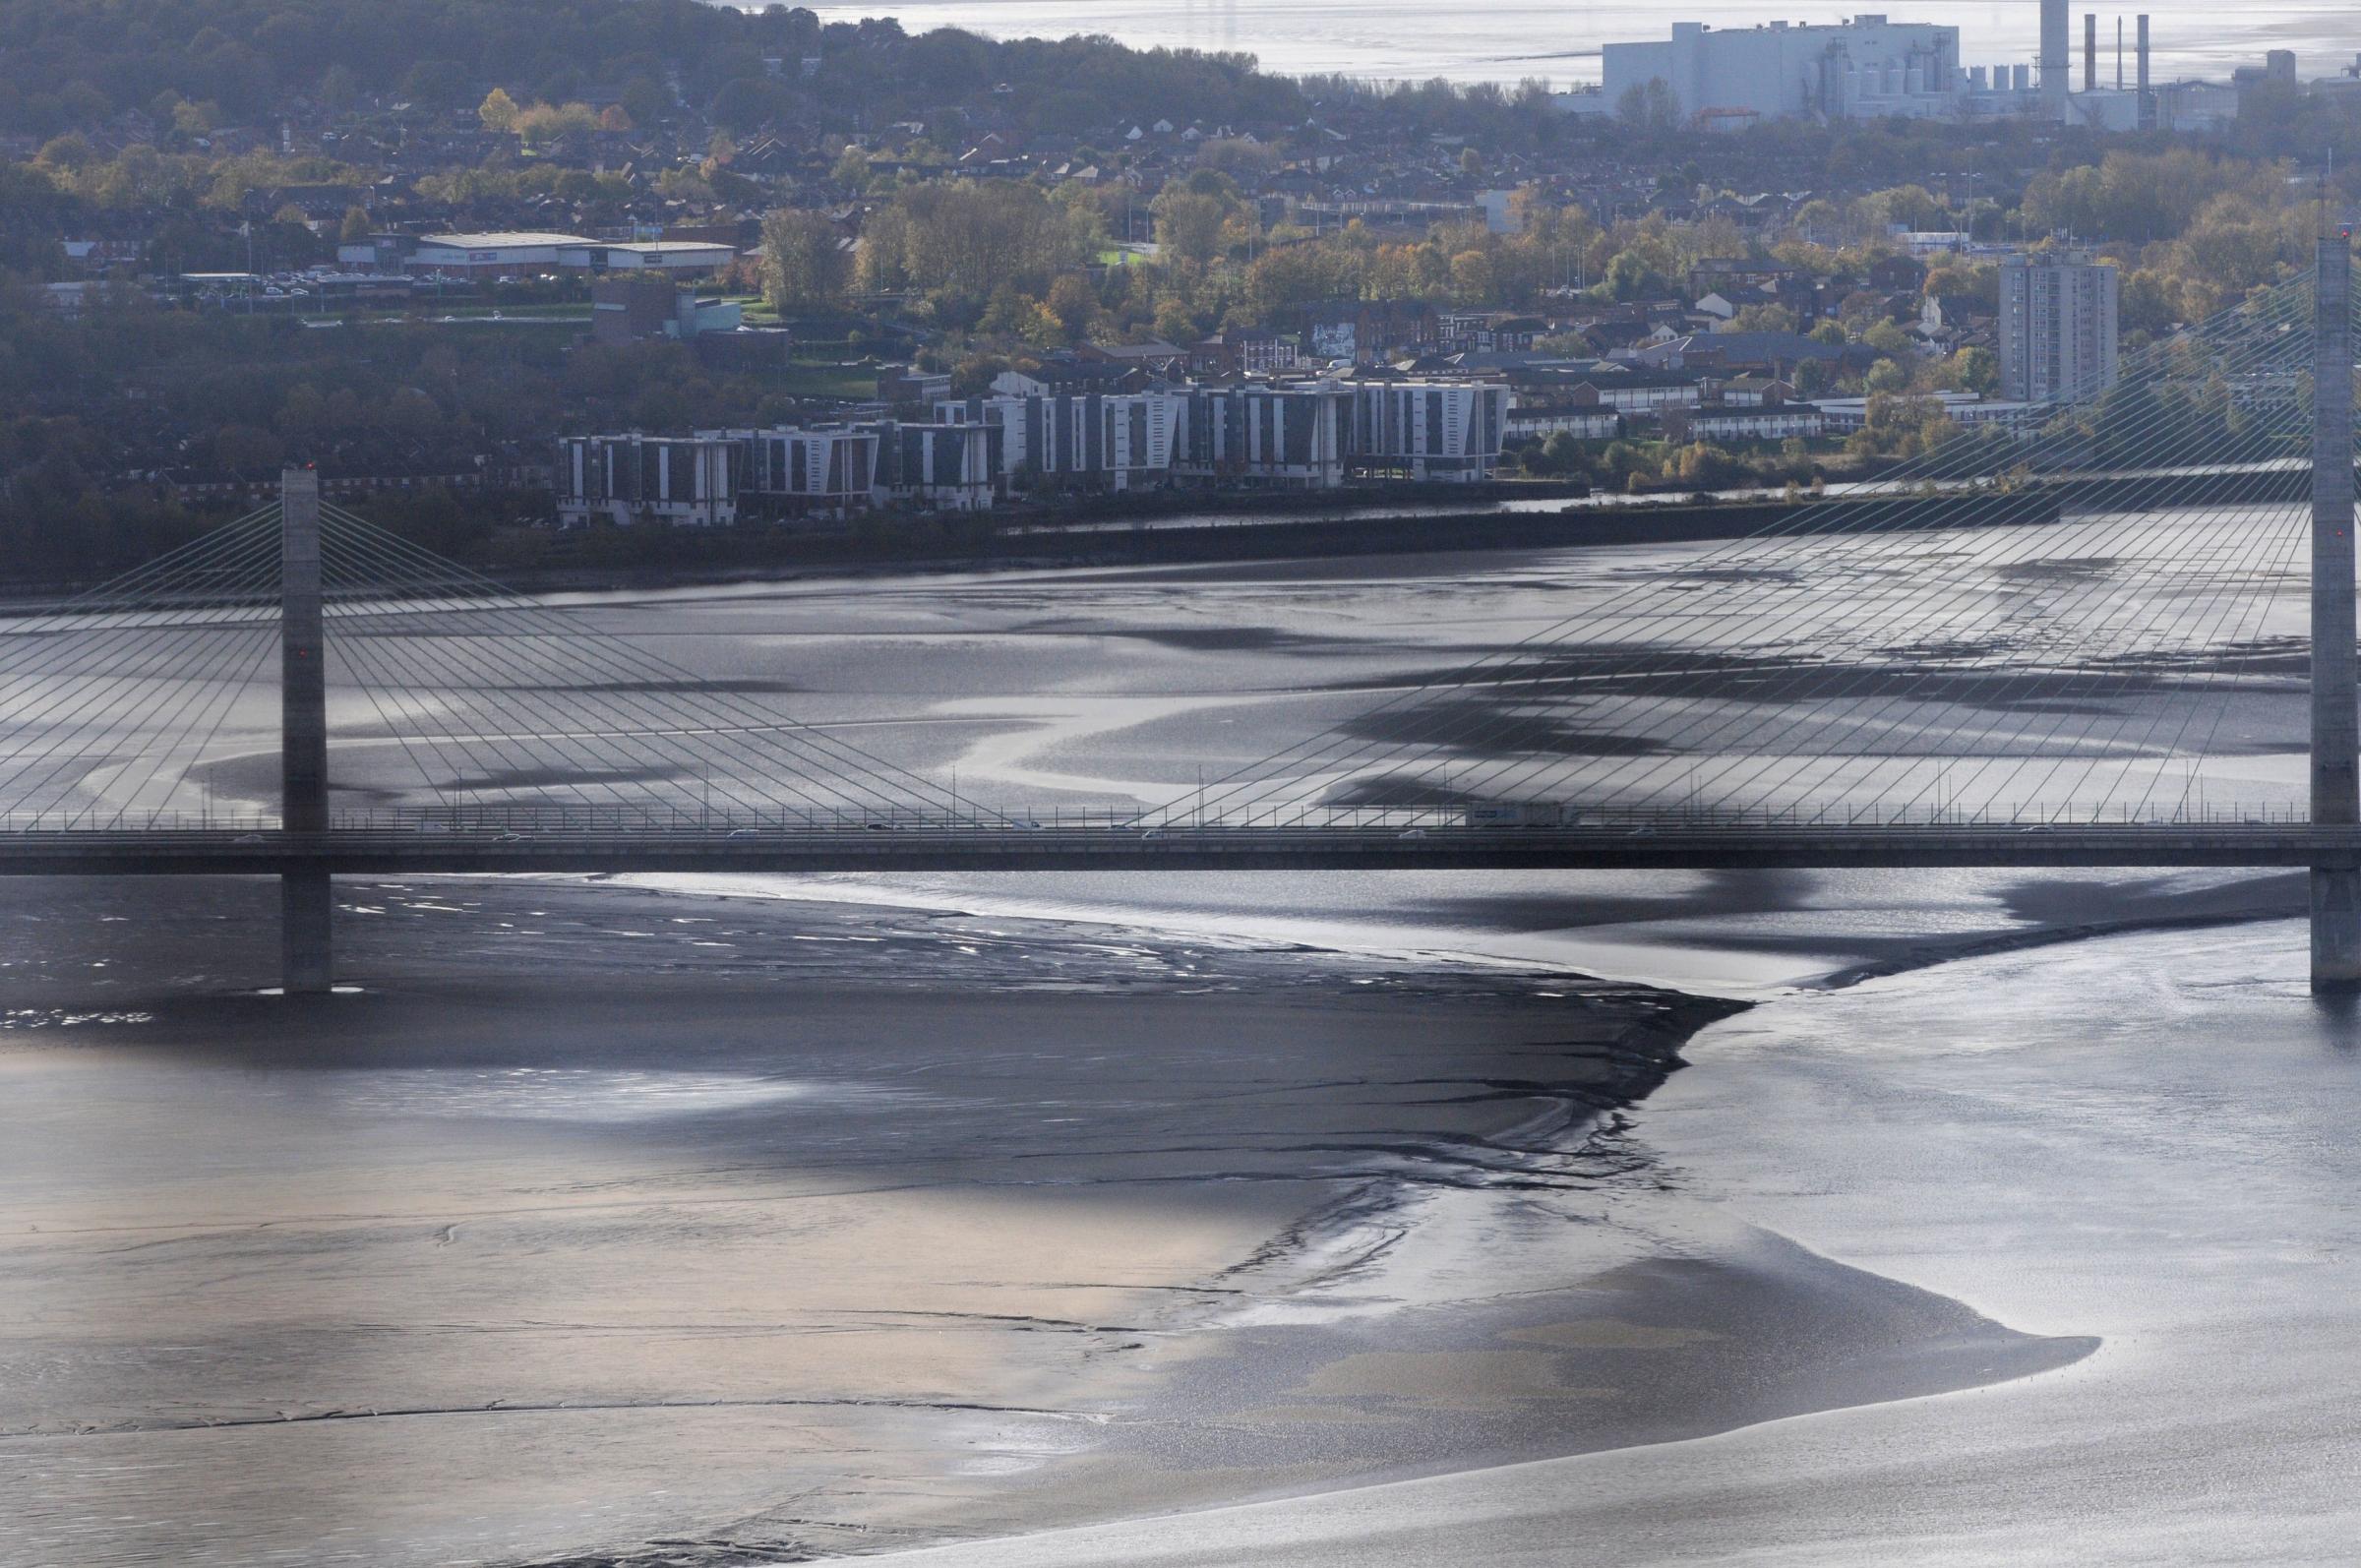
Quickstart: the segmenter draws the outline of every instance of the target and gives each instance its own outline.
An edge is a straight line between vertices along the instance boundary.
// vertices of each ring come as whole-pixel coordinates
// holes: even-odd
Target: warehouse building
[[[401,264],[410,270],[487,278],[558,272],[597,273],[651,271],[683,275],[703,275],[727,267],[737,256],[733,246],[690,241],[609,242],[559,233],[520,231],[430,234],[417,239]]]

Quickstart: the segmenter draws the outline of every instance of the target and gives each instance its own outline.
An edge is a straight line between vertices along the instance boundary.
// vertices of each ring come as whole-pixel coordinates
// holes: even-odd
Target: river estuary
[[[1460,875],[339,881],[342,995],[310,1004],[271,995],[272,890],[240,882],[0,884],[0,1564],[742,1565],[881,1550],[948,1564],[2345,1561],[2356,1529],[2354,1089],[2361,1022],[2305,995],[2299,884],[2281,876],[1943,874]],[[579,601],[602,624],[976,795],[1040,809],[1165,799],[1642,578],[1680,571],[1675,555],[1618,550],[734,587]],[[2219,788],[2276,790],[2301,743],[2301,689],[2270,669],[2246,679]],[[258,700],[223,731],[206,784],[230,802],[268,792],[271,708]],[[355,702],[338,710],[340,785],[397,793],[402,749]],[[2301,615],[2297,589],[2224,636],[2221,668]],[[2140,577],[2133,553],[2076,570]],[[2171,704],[2150,685],[2107,700]]]

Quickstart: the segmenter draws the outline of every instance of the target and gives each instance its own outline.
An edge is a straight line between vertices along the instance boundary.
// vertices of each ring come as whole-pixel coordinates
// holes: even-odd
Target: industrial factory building
[[[1791,26],[1784,22],[1740,30],[1721,30],[1695,23],[1675,24],[1669,41],[1610,44],[1603,50],[1604,93],[1610,103],[1655,80],[1665,83],[1683,116],[1724,121],[1809,116],[1843,118],[1886,116],[1936,117],[1954,113],[1960,76],[1960,29],[1944,25],[1892,23],[1884,15],[1864,15],[1838,26]]]
[[[1667,41],[1607,44],[1604,50],[1604,90],[1574,112],[1611,111],[1631,92],[1661,83],[1680,119],[1706,129],[1742,130],[1763,121],[1799,117],[1832,120],[1893,117],[1970,120],[2023,116],[2112,131],[2214,128],[2237,114],[2236,90],[2203,83],[2156,84],[2152,80],[2150,19],[2116,17],[2103,29],[2096,13],[2084,16],[2078,78],[2070,0],[2041,0],[2038,63],[1963,64],[1958,27],[1894,21],[1882,14],[1865,14],[1833,26],[1776,23],[1726,30],[1696,23],[1676,23]]]

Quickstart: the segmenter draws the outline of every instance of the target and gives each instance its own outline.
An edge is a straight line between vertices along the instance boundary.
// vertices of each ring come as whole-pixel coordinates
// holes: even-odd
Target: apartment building
[[[1005,395],[937,403],[934,415],[938,422],[991,425],[1002,431],[1001,473],[1015,488],[1120,491],[1170,482],[1189,410],[1186,394],[1169,390],[1138,392],[1073,395]]]
[[[704,526],[734,524],[738,515],[738,450],[731,442],[710,437],[671,438],[634,435],[568,437],[558,443],[555,483],[560,522],[572,526],[603,521],[625,524],[646,521]]]
[[[2113,389],[2119,378],[2119,275],[2115,266],[2071,255],[2008,260],[2001,266],[1999,333],[2002,396],[2018,401],[2080,401]]]
[[[848,518],[877,505],[878,456],[880,434],[875,426],[718,431],[704,434],[732,443],[737,454],[742,510],[746,514],[777,518]]]
[[[1674,441],[1754,443],[1818,438],[1826,430],[1826,420],[1819,406],[1803,402],[1720,406],[1680,408],[1667,411],[1664,421],[1666,434]]]
[[[1185,435],[1174,468],[1179,477],[1204,482],[1300,489],[1337,488],[1344,483],[1348,466],[1348,436],[1353,427],[1354,392],[1333,382],[1294,385],[1188,389]]]
[[[879,437],[876,489],[895,503],[938,511],[968,512],[989,510],[1000,492],[1002,432],[995,426],[960,423],[918,423],[887,421],[876,427]]]
[[[1488,479],[1497,467],[1511,404],[1510,389],[1500,384],[1456,382],[1374,382],[1353,386],[1348,454],[1357,472],[1388,474],[1422,481],[1470,483]]]

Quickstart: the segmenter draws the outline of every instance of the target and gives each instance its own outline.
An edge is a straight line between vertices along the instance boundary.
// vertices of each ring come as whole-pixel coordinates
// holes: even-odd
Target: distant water
[[[860,0],[811,6],[826,22],[893,15],[913,31],[953,25],[999,38],[1103,32],[1130,45],[1250,51],[1265,69],[1284,74],[1341,73],[1371,78],[1506,82],[1539,76],[1563,86],[1597,81],[1602,44],[1664,37],[1676,19],[1735,29],[1775,21],[1834,23],[1864,9],[1881,10],[1897,20],[1950,23],[1962,28],[1964,63],[1999,65],[2032,61],[2039,31],[2036,0],[1996,0],[1939,5],[1893,3],[1868,7],[1771,0],[1653,5],[1555,0],[1493,0],[1453,8],[1445,26],[1426,0]],[[2084,12],[2100,15],[2102,83],[2113,84],[2114,18],[2121,13],[2128,41],[2143,9],[2152,17],[2158,77],[2220,76],[2273,48],[2294,49],[2305,76],[2324,76],[2350,64],[2361,49],[2361,17],[2346,0],[2245,0],[2228,5],[2191,0],[2136,0],[2112,9],[2076,0],[2074,37],[2079,55]]]

